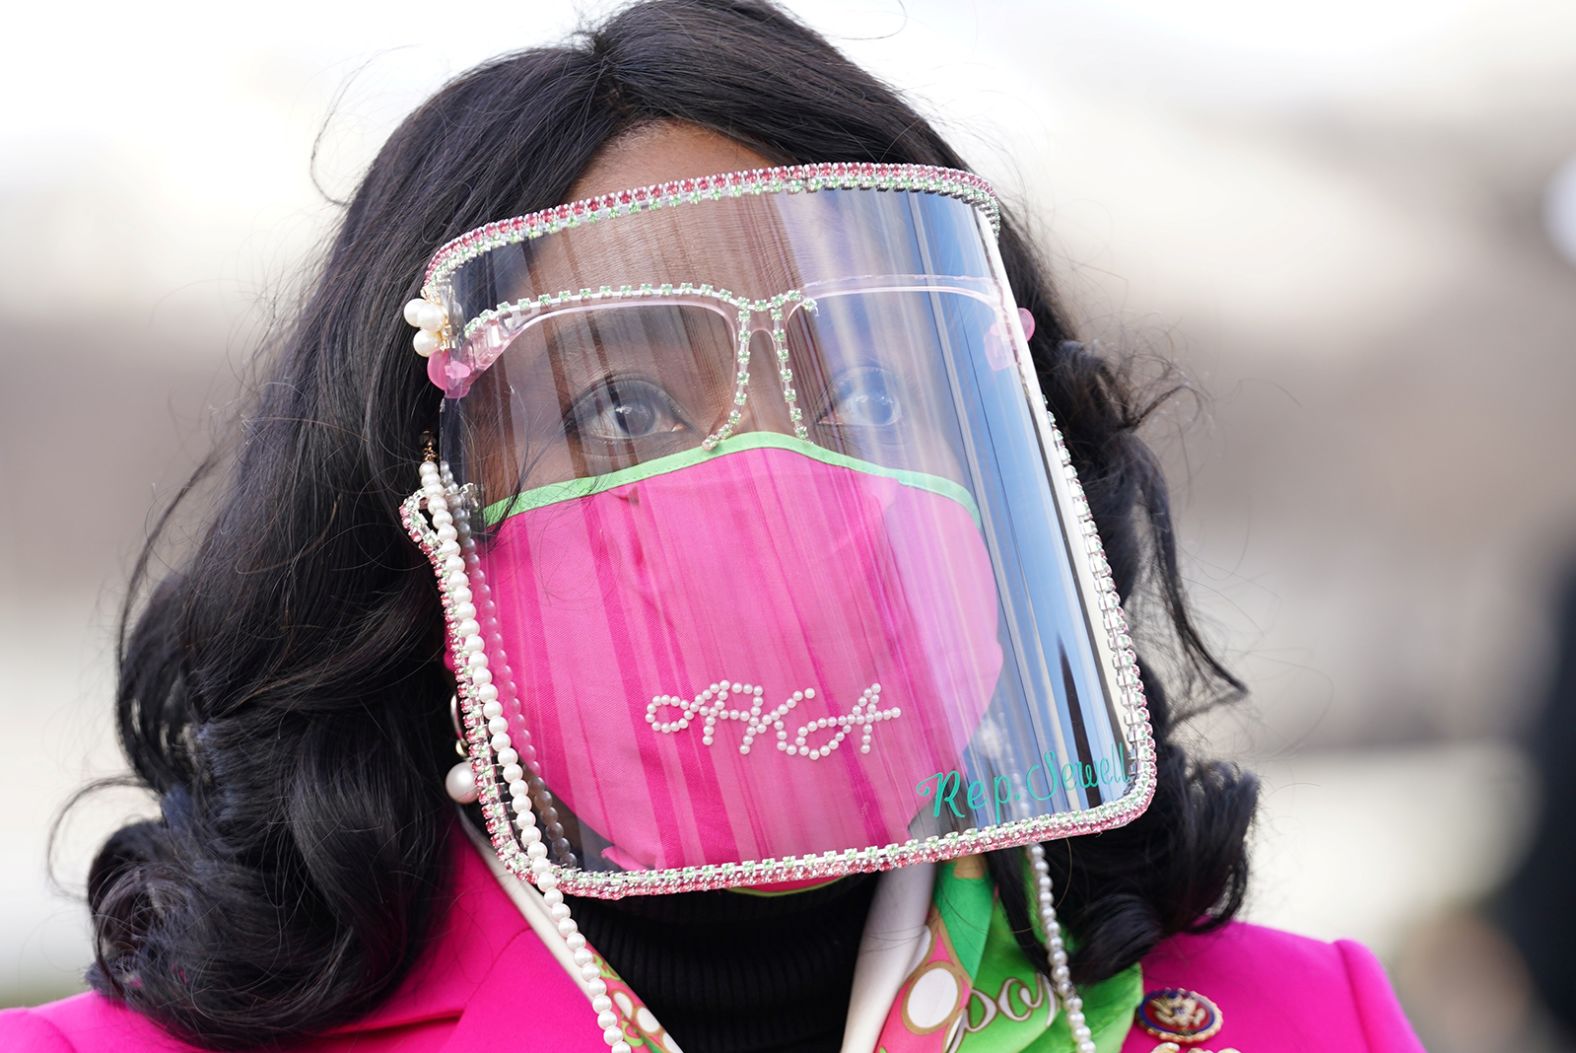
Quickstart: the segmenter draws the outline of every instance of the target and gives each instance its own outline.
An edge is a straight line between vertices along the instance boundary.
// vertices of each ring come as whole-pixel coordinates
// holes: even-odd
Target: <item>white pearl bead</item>
[[[600,976],[595,977],[587,985],[593,998],[593,1006],[598,998],[606,997],[607,988],[606,983]]]
[[[597,1023],[599,1027],[605,1029],[613,1027],[617,1022],[617,1015],[609,1011],[598,1012]]]
[[[621,1043],[623,1034],[620,1028],[616,1026],[609,1026],[604,1031],[603,1036],[605,1041],[611,1046]]]
[[[599,994],[592,998],[592,1009],[600,1014],[611,1010],[613,1003],[610,997],[604,994]]]
[[[456,803],[467,804],[477,801],[478,791],[474,775],[469,762],[462,762],[452,766],[445,778],[445,790]]]
[[[438,348],[438,340],[434,333],[425,329],[419,329],[412,338],[412,345],[417,354],[424,358],[429,358]]]
[[[447,321],[446,312],[438,305],[423,301],[422,308],[415,312],[418,318],[414,324],[423,330],[430,331],[441,330]]]
[[[423,311],[431,305],[429,301],[419,297],[408,301],[403,308],[403,315],[408,324],[414,327],[419,327]]]

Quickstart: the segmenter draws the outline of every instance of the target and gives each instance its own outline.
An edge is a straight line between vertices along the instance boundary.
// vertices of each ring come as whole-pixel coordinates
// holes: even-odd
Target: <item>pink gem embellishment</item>
[[[440,349],[427,359],[427,373],[429,381],[442,390],[451,397],[462,395],[467,388],[472,371],[469,366],[454,359],[448,350]]]

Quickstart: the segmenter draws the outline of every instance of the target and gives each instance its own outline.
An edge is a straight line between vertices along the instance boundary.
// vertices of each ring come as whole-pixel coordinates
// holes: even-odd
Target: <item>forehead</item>
[[[814,280],[869,270],[875,262],[868,243],[853,237],[834,209],[829,195],[796,195],[790,209],[782,195],[772,195],[668,208],[543,237],[524,251],[521,270],[506,292],[509,299],[608,285],[705,283],[747,298],[763,299]]]
[[[695,125],[673,121],[662,121],[639,126],[608,142],[596,153],[570,189],[569,199],[588,198],[629,188],[707,175],[719,172],[771,166],[780,162],[721,134]]]
[[[509,299],[588,287],[691,282],[706,283],[752,298],[764,298],[804,283],[808,275],[836,271],[835,260],[849,261],[859,254],[840,242],[839,227],[829,209],[807,200],[786,211],[778,197],[770,195],[655,211],[545,237],[527,248],[524,270],[510,282]],[[679,122],[657,122],[634,129],[602,148],[569,190],[573,200],[690,178],[773,166],[780,161],[711,130]]]
[[[774,166],[768,156],[711,131],[671,122],[638,129],[604,146],[568,191],[577,202],[595,202],[596,214],[579,223],[564,204],[527,220],[546,227],[486,249],[447,270],[451,315],[462,318],[604,287],[705,285],[758,302],[798,288],[812,294],[815,283],[859,277],[934,274],[983,275],[987,266],[980,237],[994,237],[989,187],[960,186],[943,170],[922,166],[820,165],[787,168]],[[782,188],[763,193],[676,192],[682,182],[723,173],[785,180]],[[618,199],[651,202],[614,216],[608,203]]]
[[[520,296],[605,285],[652,283],[705,282],[750,296],[767,295],[789,284],[789,272],[780,262],[788,256],[786,240],[770,209],[745,210],[671,209],[547,237],[529,248],[527,269],[515,284],[529,287],[510,291]],[[609,142],[595,156],[568,191],[573,200],[723,172],[770,167],[775,160],[716,132],[687,123],[663,121],[640,126]]]

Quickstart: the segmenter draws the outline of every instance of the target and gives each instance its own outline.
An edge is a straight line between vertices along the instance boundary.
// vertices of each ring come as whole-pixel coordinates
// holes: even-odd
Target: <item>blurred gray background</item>
[[[1533,0],[1003,2],[795,0],[787,5],[915,99],[1010,202],[1029,211],[1084,339],[1173,361],[1206,397],[1168,402],[1149,434],[1169,464],[1191,596],[1208,635],[1254,691],[1247,701],[1198,721],[1189,732],[1201,748],[1257,768],[1265,784],[1248,918],[1322,937],[1360,938],[1380,954],[1431,1051],[1567,1048],[1535,993],[1536,968],[1480,911],[1542,837],[1543,772],[1523,743],[1576,705],[1554,688],[1556,596],[1576,567],[1576,295],[1576,7]],[[92,10],[38,4],[14,16],[0,111],[0,417],[7,479],[0,626],[0,1005],[77,991],[88,953],[81,887],[94,845],[147,803],[128,791],[90,797],[64,826],[48,882],[47,836],[56,811],[84,780],[121,770],[110,718],[114,619],[134,553],[156,514],[231,414],[250,352],[338,210],[383,137],[444,79],[495,53],[548,41],[609,3],[468,4],[464,32],[445,31],[426,5],[391,3],[351,10],[293,2],[223,9],[154,4]],[[1546,908],[1571,915],[1563,890]]]

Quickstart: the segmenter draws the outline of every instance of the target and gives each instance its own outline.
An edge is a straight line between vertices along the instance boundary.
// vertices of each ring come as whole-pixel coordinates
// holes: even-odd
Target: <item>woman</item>
[[[623,10],[570,46],[525,51],[477,67],[443,89],[394,132],[364,180],[258,397],[211,525],[188,563],[156,582],[122,646],[118,712],[124,748],[163,811],[112,836],[89,875],[97,947],[89,994],[0,1016],[5,1049],[437,1050],[484,1043],[524,1049],[851,1050],[1419,1049],[1372,953],[1238,922],[1256,782],[1230,766],[1192,761],[1172,740],[1172,704],[1132,646],[1116,603],[1152,571],[1163,619],[1195,671],[1242,690],[1199,640],[1183,603],[1163,479],[1135,430],[1150,410],[1111,367],[1070,339],[1036,255],[988,189],[908,105],[786,14],[755,0],[656,0]]]

